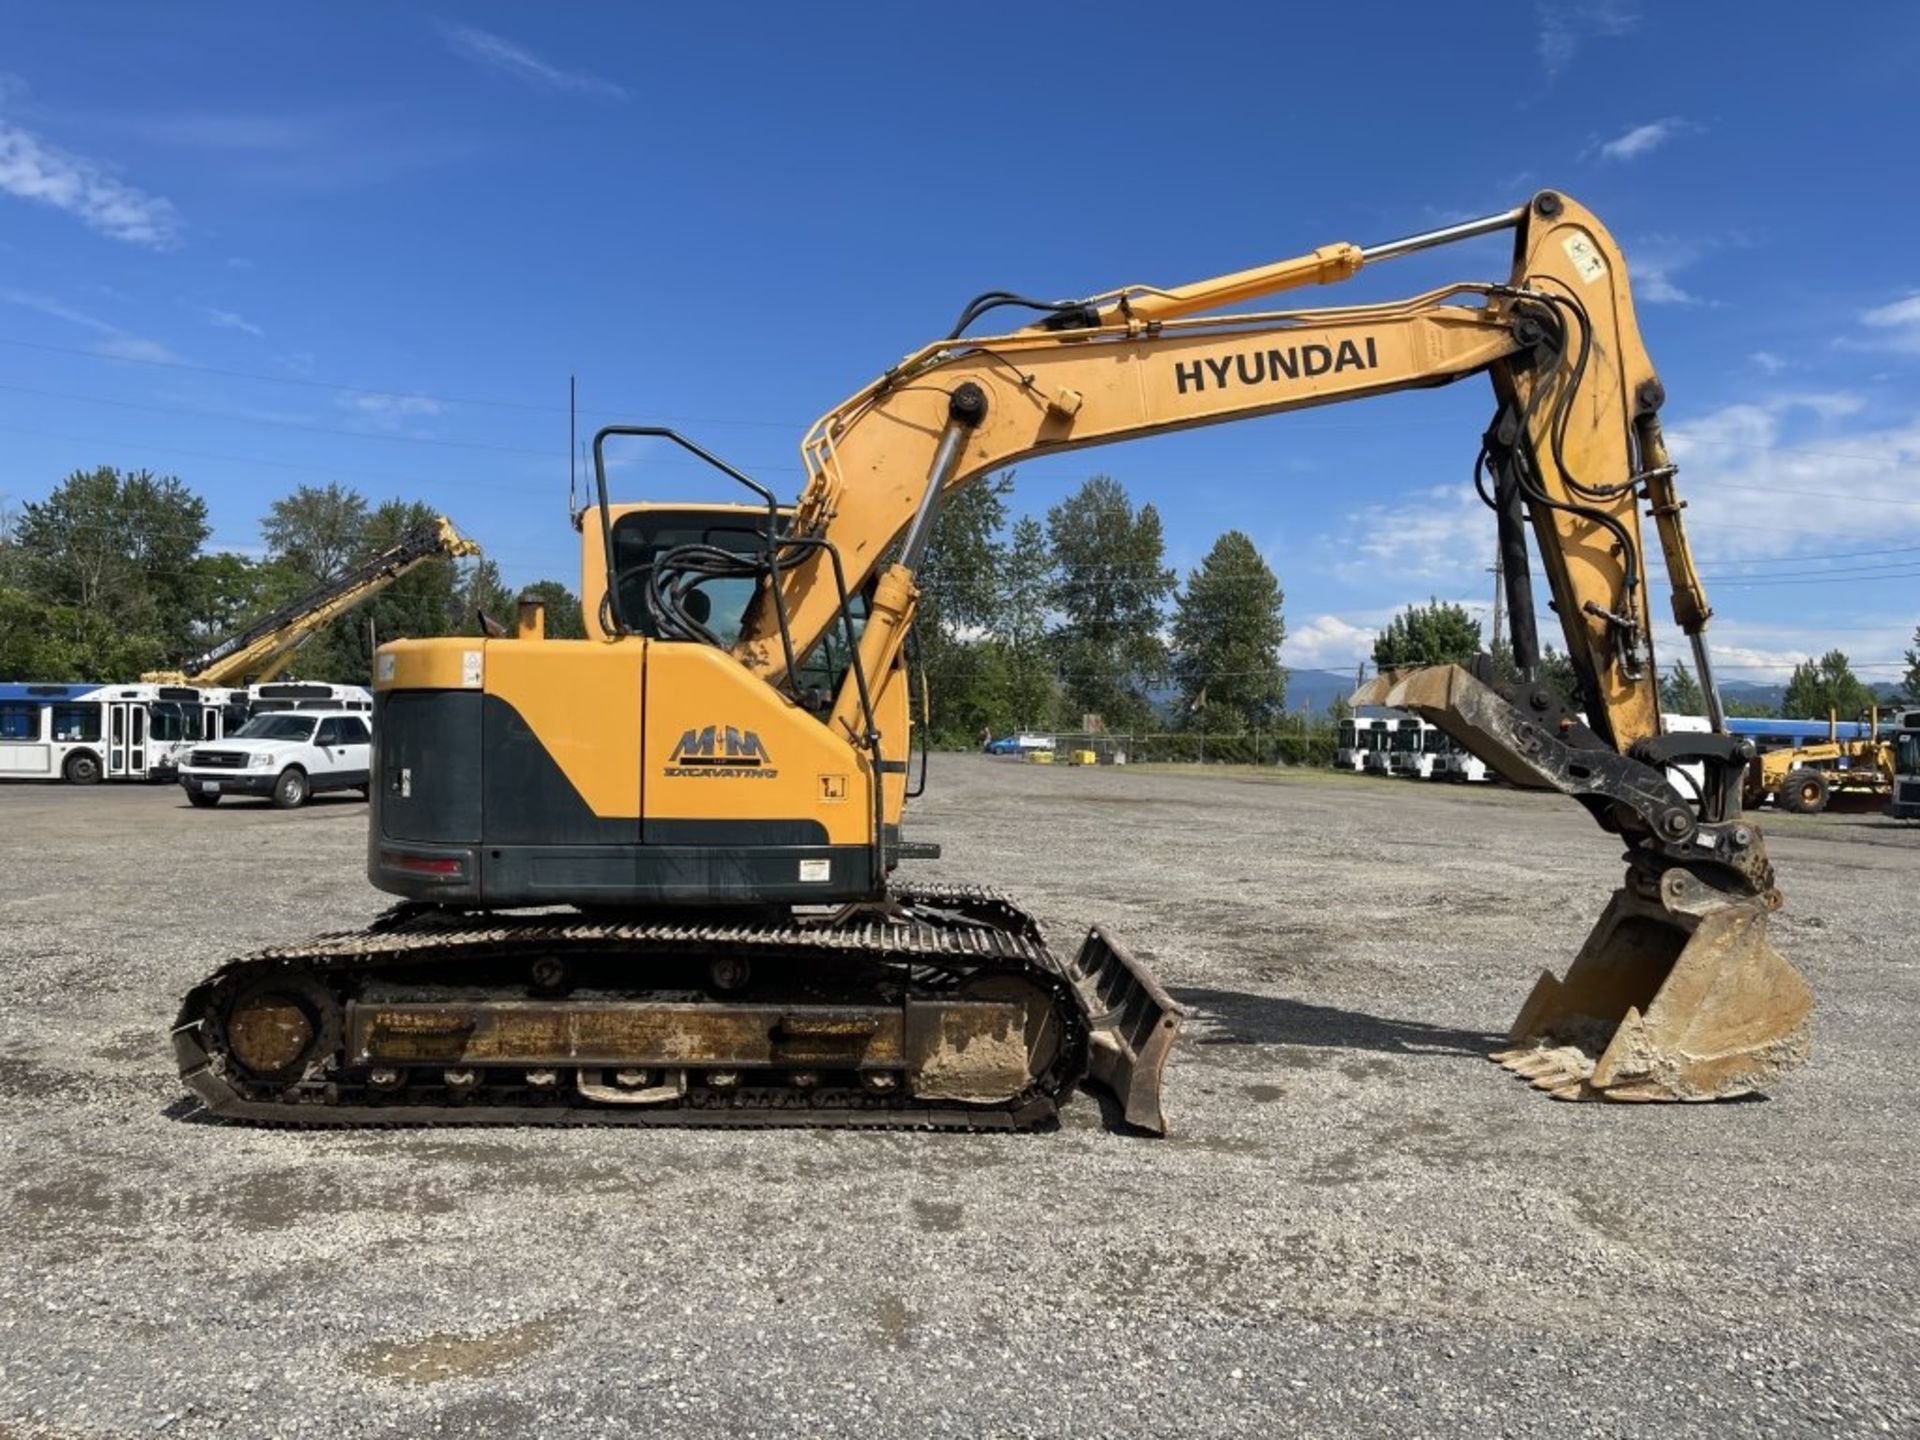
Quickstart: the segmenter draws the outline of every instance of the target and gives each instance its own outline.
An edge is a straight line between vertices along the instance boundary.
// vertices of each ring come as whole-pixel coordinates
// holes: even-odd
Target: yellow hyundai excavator
[[[1520,683],[1496,684],[1490,668],[1429,668],[1384,675],[1366,698],[1423,714],[1510,780],[1571,795],[1626,846],[1627,878],[1563,979],[1543,975],[1499,1059],[1559,1098],[1700,1099],[1749,1093],[1804,1056],[1811,996],[1766,937],[1779,896],[1759,830],[1739,813],[1746,746],[1724,732],[1703,633],[1710,613],[1691,560],[1658,416],[1664,393],[1638,335],[1621,251],[1591,213],[1547,190],[1512,211],[1365,249],[1348,244],[1173,290],[1135,286],[1068,303],[990,292],[967,306],[950,334],[914,352],[821,419],[802,443],[810,479],[794,507],[670,430],[614,426],[594,438],[598,505],[580,513],[587,640],[546,640],[539,606],[523,603],[515,636],[396,641],[379,650],[369,877],[403,900],[367,930],[282,946],[227,964],[187,995],[173,1035],[184,1081],[215,1114],[279,1123],[596,1122],[1034,1127],[1084,1078],[1111,1090],[1127,1123],[1161,1131],[1160,1077],[1182,1013],[1126,948],[1096,927],[1071,961],[1054,955],[1029,916],[991,891],[896,882],[895,867],[923,852],[899,832],[913,764],[907,655],[919,571],[944,497],[1023,457],[1488,375],[1498,404],[1474,472],[1503,550]],[[1504,230],[1515,240],[1506,280],[1452,284],[1399,302],[1310,310],[1228,309],[1434,246]],[[752,497],[741,506],[614,505],[607,493],[604,444],[619,435],[650,435],[707,459]],[[1714,724],[1711,734],[1662,733],[1639,505],[1652,515]],[[1579,679],[1584,715],[1532,678],[1539,658],[1527,555],[1530,530]],[[985,315],[1011,306],[1037,313],[1022,329],[970,335]]]

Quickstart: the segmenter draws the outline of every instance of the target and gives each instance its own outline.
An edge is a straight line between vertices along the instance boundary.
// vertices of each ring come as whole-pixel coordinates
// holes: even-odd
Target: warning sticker
[[[483,652],[479,650],[463,651],[462,684],[464,688],[481,688],[483,681]]]
[[[381,682],[392,682],[395,672],[395,656],[390,653],[379,653],[376,660],[376,681]]]
[[[1590,285],[1607,275],[1607,266],[1596,245],[1584,234],[1575,233],[1564,238],[1562,244],[1582,282]]]
[[[802,883],[828,882],[831,878],[831,861],[825,857],[813,859],[801,859],[798,863],[798,878]]]

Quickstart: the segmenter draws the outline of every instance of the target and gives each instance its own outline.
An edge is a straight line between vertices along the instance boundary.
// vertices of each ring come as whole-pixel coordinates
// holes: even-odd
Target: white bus
[[[243,722],[247,711],[245,691],[144,683],[121,685],[74,683],[0,683],[0,778],[58,780],[87,785],[103,779],[171,778],[185,749],[193,743],[220,737]]]
[[[1387,719],[1351,716],[1340,720],[1334,764],[1334,768],[1357,773],[1364,770],[1366,754],[1383,747],[1389,723]]]
[[[1415,718],[1410,722],[1403,722],[1404,727],[1398,735],[1406,737],[1391,748],[1389,760],[1390,773],[1405,778],[1430,779],[1445,748],[1451,743],[1445,733],[1436,726],[1422,719]]]
[[[289,710],[353,711],[370,714],[373,708],[372,693],[364,687],[316,682],[271,682],[250,687],[245,693],[249,714]]]
[[[1414,716],[1405,716],[1389,722],[1383,745],[1365,757],[1364,770],[1369,774],[1391,775],[1404,773],[1397,757],[1404,754],[1419,754],[1422,748],[1425,729],[1429,728],[1426,722]]]

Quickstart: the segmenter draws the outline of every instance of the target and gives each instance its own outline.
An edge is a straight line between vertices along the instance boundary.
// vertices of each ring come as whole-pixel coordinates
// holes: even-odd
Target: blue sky
[[[294,484],[331,480],[434,502],[489,549],[512,582],[578,575],[566,505],[567,375],[579,375],[584,420],[671,422],[788,494],[802,483],[796,445],[806,425],[992,287],[1050,296],[1192,280],[1343,239],[1365,244],[1511,205],[1549,184],[1594,206],[1626,247],[1710,590],[1723,679],[1772,679],[1796,657],[1837,644],[1885,680],[1920,615],[1920,197],[1910,183],[1920,8],[1869,5],[1840,26],[1807,5],[1487,4],[1467,19],[1454,7],[887,6],[97,5],[10,6],[0,69],[0,506],[36,499],[71,468],[106,463],[175,472],[209,498],[217,544],[253,549],[265,503]],[[1223,528],[1247,529],[1286,585],[1291,665],[1350,665],[1394,608],[1429,594],[1487,605],[1493,531],[1468,481],[1491,392],[1476,379],[1451,388],[1060,457],[1020,469],[1015,508],[1040,512],[1097,470],[1161,507],[1174,563],[1190,567]],[[1454,279],[1505,278],[1504,237],[1377,267],[1326,300],[1386,298]],[[617,472],[629,498],[713,494],[676,459],[649,450]]]

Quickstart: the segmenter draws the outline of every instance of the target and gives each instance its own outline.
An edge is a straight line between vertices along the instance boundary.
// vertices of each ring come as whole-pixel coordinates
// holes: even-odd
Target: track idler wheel
[[[303,1079],[310,1065],[334,1052],[340,1041],[339,1008],[332,994],[310,973],[301,969],[289,969],[252,980],[235,993],[220,1017],[225,1053],[239,1071],[251,1078],[273,1084]]]
[[[1617,891],[1563,980],[1543,973],[1513,1026],[1508,1047],[1492,1058],[1556,1098],[1631,1101],[1712,1100],[1752,1094],[1806,1059],[1812,998],[1805,981],[1774,948],[1767,936],[1772,897],[1730,896],[1677,869],[1665,872],[1652,896],[1630,884]]]

